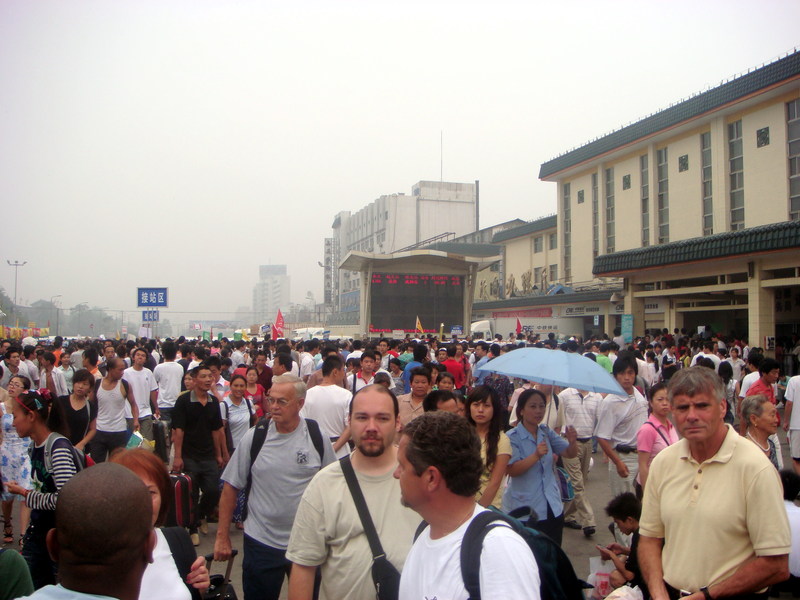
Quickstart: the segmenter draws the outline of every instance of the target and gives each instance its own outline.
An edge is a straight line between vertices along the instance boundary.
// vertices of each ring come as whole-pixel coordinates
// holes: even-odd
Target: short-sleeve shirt
[[[481,457],[484,467],[483,471],[480,478],[480,487],[475,497],[478,502],[485,491],[491,476],[491,472],[487,467],[487,444],[485,438],[481,444]],[[506,455],[510,457],[512,454],[512,448],[508,436],[501,430],[498,442],[497,452],[497,456]],[[500,509],[502,504],[503,486],[499,486],[491,505]]]
[[[640,452],[645,452],[649,453],[648,467],[650,465],[658,453],[669,446],[677,442],[679,438],[675,427],[668,421],[665,427],[653,414],[648,419],[639,430],[637,437],[637,450]],[[639,476],[637,473],[637,481],[640,481]]]
[[[221,418],[228,421],[228,426],[230,430],[233,447],[236,448],[244,435],[251,426],[251,416],[256,414],[255,408],[251,402],[244,397],[237,406],[227,394],[219,406]]]
[[[79,443],[85,436],[88,432],[89,425],[91,421],[96,419],[98,411],[97,403],[94,399],[87,400],[84,408],[77,410],[73,409],[71,404],[69,395],[58,397],[58,401],[62,406],[69,429],[69,434],[68,438],[73,445]]]
[[[252,485],[248,501],[248,515],[244,523],[244,533],[259,542],[274,548],[286,549],[298,505],[307,485],[322,467],[333,462],[335,457],[330,441],[323,437],[324,454],[322,460],[314,447],[305,419],[301,419],[297,428],[290,433],[278,433],[274,421],[270,421],[265,441],[252,467]],[[255,427],[244,435],[222,475],[222,479],[236,489],[243,489],[247,482],[247,476],[250,471],[250,454]]]
[[[195,460],[214,460],[216,455],[213,437],[212,433],[223,427],[218,400],[209,393],[206,404],[202,404],[197,398],[194,391],[188,391],[181,394],[176,401],[172,416],[172,428],[183,430],[184,434],[182,448],[182,456]]]
[[[644,536],[664,539],[662,558],[664,580],[674,588],[695,591],[728,578],[743,564],[756,556],[789,555],[791,541],[788,521],[783,503],[782,487],[777,471],[756,445],[741,436],[729,425],[725,425],[727,432],[721,447],[714,456],[700,464],[692,457],[687,440],[683,439],[659,453],[651,466],[645,491],[639,533]],[[698,532],[702,532],[702,541],[698,537]]]
[[[521,506],[530,506],[542,520],[546,517],[548,504],[556,518],[563,513],[563,504],[560,493],[560,488],[555,478],[554,467],[554,454],[560,454],[570,446],[568,442],[543,424],[538,427],[536,437],[520,423],[507,434],[512,446],[512,455],[508,465],[510,465],[529,456],[536,451],[538,443],[543,440],[547,443],[547,454],[534,463],[524,474],[509,478],[509,483],[503,497],[503,511],[508,512]]]
[[[604,398],[598,409],[598,420],[595,432],[596,437],[610,441],[614,447],[621,445],[636,447],[638,431],[647,419],[647,402],[638,390],[634,388],[634,394],[629,396],[610,394]]]
[[[800,374],[791,378],[790,379],[785,392],[785,398],[787,402],[800,403]],[[790,418],[790,429],[796,430],[800,429],[800,406],[794,407]]]

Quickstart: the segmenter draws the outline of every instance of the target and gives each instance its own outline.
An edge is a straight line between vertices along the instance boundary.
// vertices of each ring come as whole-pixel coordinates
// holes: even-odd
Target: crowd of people
[[[693,338],[659,329],[627,342],[620,336],[587,339],[509,335],[507,340],[394,339],[331,341],[75,340],[20,346],[13,339],[0,342],[0,405],[2,412],[3,541],[7,549],[0,559],[0,598],[59,597],[55,583],[76,593],[145,598],[198,598],[209,586],[208,570],[193,550],[215,520],[214,558],[225,561],[234,553],[230,527],[242,529],[242,585],[245,599],[278,598],[287,575],[289,599],[341,598],[468,598],[459,549],[476,517],[488,509],[515,516],[561,546],[564,527],[595,537],[599,523],[585,488],[593,459],[607,462],[611,502],[605,508],[616,542],[597,549],[614,566],[613,587],[637,586],[645,599],[762,598],[769,586],[800,575],[800,519],[793,503],[800,488],[800,412],[791,408],[800,395],[800,376],[784,377],[783,365],[739,337],[710,334]],[[129,530],[111,529],[134,545],[121,549],[119,538],[98,543],[145,560],[134,589],[112,590],[81,579],[97,550],[67,538],[82,527],[59,515],[66,497],[87,499],[76,483],[104,485],[122,470],[132,473],[151,498],[144,543]],[[482,597],[538,598],[547,573],[521,535],[500,519],[484,533],[479,582]],[[605,368],[623,392],[611,394],[513,379],[492,370],[493,359],[526,346],[579,354]],[[167,523],[177,474],[190,478],[195,510],[187,521]],[[782,401],[792,465],[786,470],[777,432]],[[124,509],[92,496],[84,511]],[[12,521],[13,502],[19,502],[19,528]]]

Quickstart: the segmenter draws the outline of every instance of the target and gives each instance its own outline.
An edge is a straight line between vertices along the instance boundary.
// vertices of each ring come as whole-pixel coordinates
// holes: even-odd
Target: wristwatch
[[[699,591],[703,593],[704,597],[705,600],[713,600],[713,599],[707,585],[699,589]]]

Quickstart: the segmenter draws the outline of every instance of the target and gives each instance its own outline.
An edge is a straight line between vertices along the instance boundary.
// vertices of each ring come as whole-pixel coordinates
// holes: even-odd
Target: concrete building
[[[683,327],[692,332],[702,325],[721,332],[748,335],[752,346],[771,347],[776,337],[800,333],[800,104],[800,52],[746,73],[540,165],[540,179],[557,183],[558,280],[568,287],[588,287],[623,278],[624,315],[632,315],[633,334],[642,334],[648,327]],[[623,322],[621,315],[605,331]]]
[[[287,274],[287,265],[260,265],[259,270],[259,279],[253,289],[253,312],[258,323],[273,322],[280,308],[284,309],[289,306],[290,288],[290,278]]]
[[[352,251],[387,255],[438,239],[450,239],[476,231],[478,227],[478,183],[462,183],[420,181],[413,185],[410,196],[402,193],[381,196],[357,212],[343,211],[335,216],[332,226],[332,236],[325,240],[324,265],[325,275],[325,298],[334,304],[333,324],[355,324],[358,319],[361,278],[358,272],[339,268],[341,261]]]

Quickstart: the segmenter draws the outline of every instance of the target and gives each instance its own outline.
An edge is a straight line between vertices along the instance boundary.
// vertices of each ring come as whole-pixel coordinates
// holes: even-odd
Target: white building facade
[[[253,289],[253,311],[258,322],[273,322],[279,309],[288,307],[290,295],[290,278],[287,273],[287,265],[259,265],[259,279]]]

